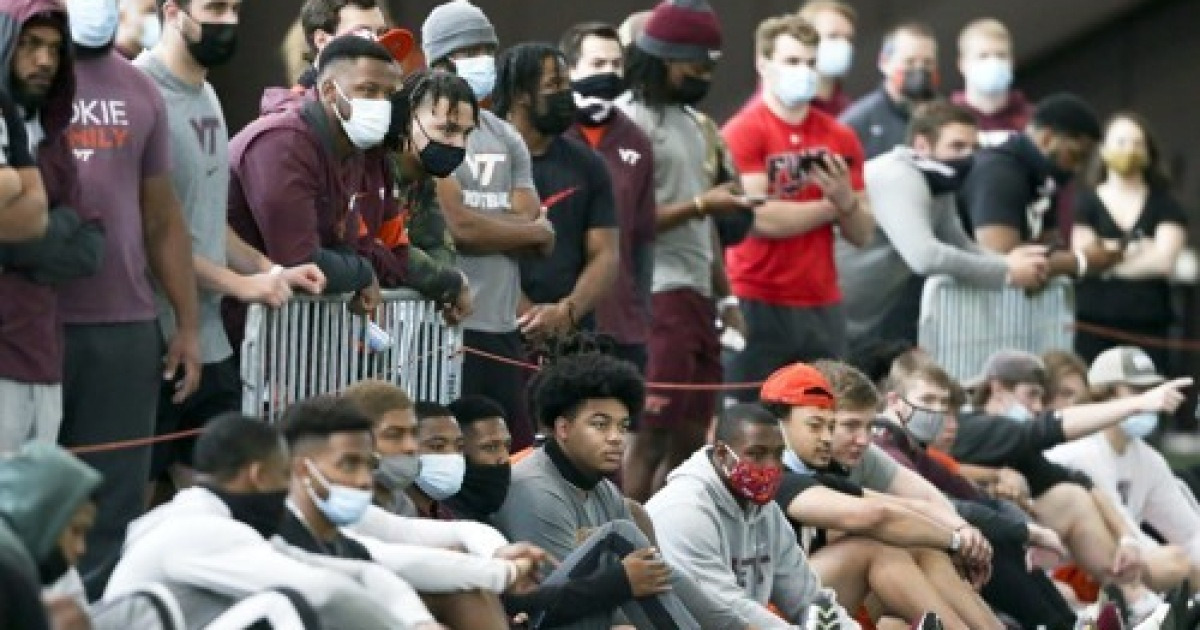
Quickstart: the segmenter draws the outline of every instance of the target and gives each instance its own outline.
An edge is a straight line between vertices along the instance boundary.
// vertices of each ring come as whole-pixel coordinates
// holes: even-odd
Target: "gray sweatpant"
[[[68,448],[153,437],[160,382],[162,378],[162,347],[159,329],[155,321],[142,322],[95,325],[69,325],[65,327],[66,336],[63,393],[63,419],[58,442]],[[121,549],[128,524],[144,512],[151,451],[148,445],[79,455],[104,476],[96,497],[98,508],[97,520],[88,537],[87,552],[79,566],[91,600],[99,599]]]
[[[25,383],[0,378],[0,454],[14,452],[27,442],[36,441],[56,443],[62,416],[62,389],[60,384],[47,384]]]
[[[633,521],[616,520],[599,527],[550,574],[543,583],[549,586],[566,583],[574,577],[587,576],[619,564],[630,552],[652,546],[650,542]],[[672,571],[672,591],[659,596],[628,600],[620,609],[626,621],[640,629],[667,630],[699,630],[700,626],[685,606],[681,597],[686,593],[695,591],[694,586],[677,571]],[[548,626],[540,622],[543,615],[535,615],[533,627],[573,630],[608,630],[614,624],[613,613],[595,616],[563,625]]]

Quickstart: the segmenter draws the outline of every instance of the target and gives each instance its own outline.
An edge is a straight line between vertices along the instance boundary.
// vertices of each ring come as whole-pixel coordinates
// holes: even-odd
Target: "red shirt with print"
[[[863,149],[853,130],[823,112],[810,108],[803,121],[795,126],[779,119],[761,99],[748,104],[724,126],[722,133],[741,174],[765,174],[768,179],[768,196],[787,201],[814,201],[822,198],[822,192],[800,169],[801,158],[808,153],[825,150],[842,156],[849,164],[853,190],[863,191]],[[784,238],[768,238],[752,235],[726,251],[726,269],[736,295],[772,304],[796,307],[815,307],[835,304],[841,301],[833,250],[834,236],[832,224],[826,224],[808,232]]]

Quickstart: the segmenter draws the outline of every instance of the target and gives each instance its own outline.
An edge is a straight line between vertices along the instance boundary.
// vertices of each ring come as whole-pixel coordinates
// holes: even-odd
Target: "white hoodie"
[[[305,561],[307,554],[299,550],[288,550],[284,553],[251,527],[234,519],[225,503],[208,489],[194,487],[178,493],[171,502],[158,507],[130,524],[121,559],[107,585],[104,600],[130,593],[150,583],[176,584],[204,590],[237,600],[271,588],[288,587],[302,594],[313,605],[319,608],[345,593],[359,593],[366,587],[373,599],[406,627],[434,620],[410,586],[382,567],[370,563],[344,560],[333,563],[321,562],[317,565]]]
[[[704,447],[668,475],[668,483],[645,506],[654,524],[659,546],[665,559],[673,568],[686,574],[717,602],[733,610],[760,630],[796,627],[768,610],[767,603],[774,603],[787,619],[798,622],[821,590],[820,578],[810,568],[785,515],[774,502],[743,510],[717,473],[711,461],[711,447]],[[713,611],[691,611],[699,619],[709,618]]]

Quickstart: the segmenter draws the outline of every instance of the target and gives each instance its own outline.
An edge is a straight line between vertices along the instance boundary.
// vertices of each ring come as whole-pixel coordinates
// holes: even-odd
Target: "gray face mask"
[[[942,431],[945,421],[945,413],[916,406],[906,400],[905,403],[912,409],[904,424],[906,429],[920,444],[927,445],[935,441]]]
[[[375,480],[389,490],[394,492],[401,491],[412,485],[419,474],[420,466],[420,458],[416,455],[401,455],[382,456],[379,465],[374,474]]]

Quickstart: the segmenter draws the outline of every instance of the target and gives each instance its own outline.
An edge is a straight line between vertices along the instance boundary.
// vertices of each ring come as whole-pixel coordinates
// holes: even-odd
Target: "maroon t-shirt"
[[[1012,90],[1007,103],[1003,108],[990,114],[986,114],[976,109],[966,102],[966,97],[964,91],[957,91],[952,96],[952,100],[955,104],[965,107],[974,113],[979,124],[980,131],[1010,131],[1019,132],[1024,130],[1032,115],[1033,107],[1019,90]]]
[[[623,113],[615,109],[600,133],[585,130],[577,123],[566,134],[594,148],[603,159],[610,175],[619,231],[619,273],[613,287],[595,308],[597,331],[611,335],[620,344],[644,344],[647,339],[650,321],[650,285],[653,263],[653,243],[656,231],[656,209],[652,145],[645,133]]]
[[[144,179],[167,174],[170,168],[169,137],[165,108],[161,94],[148,77],[114,50],[104,56],[76,61],[77,88],[72,121],[67,133],[74,154],[81,187],[88,191],[76,209],[84,220],[99,219],[105,227],[105,251],[102,265],[96,276],[67,282],[59,290],[59,309],[65,324],[85,324],[154,321],[156,317],[143,237],[140,185]]]

